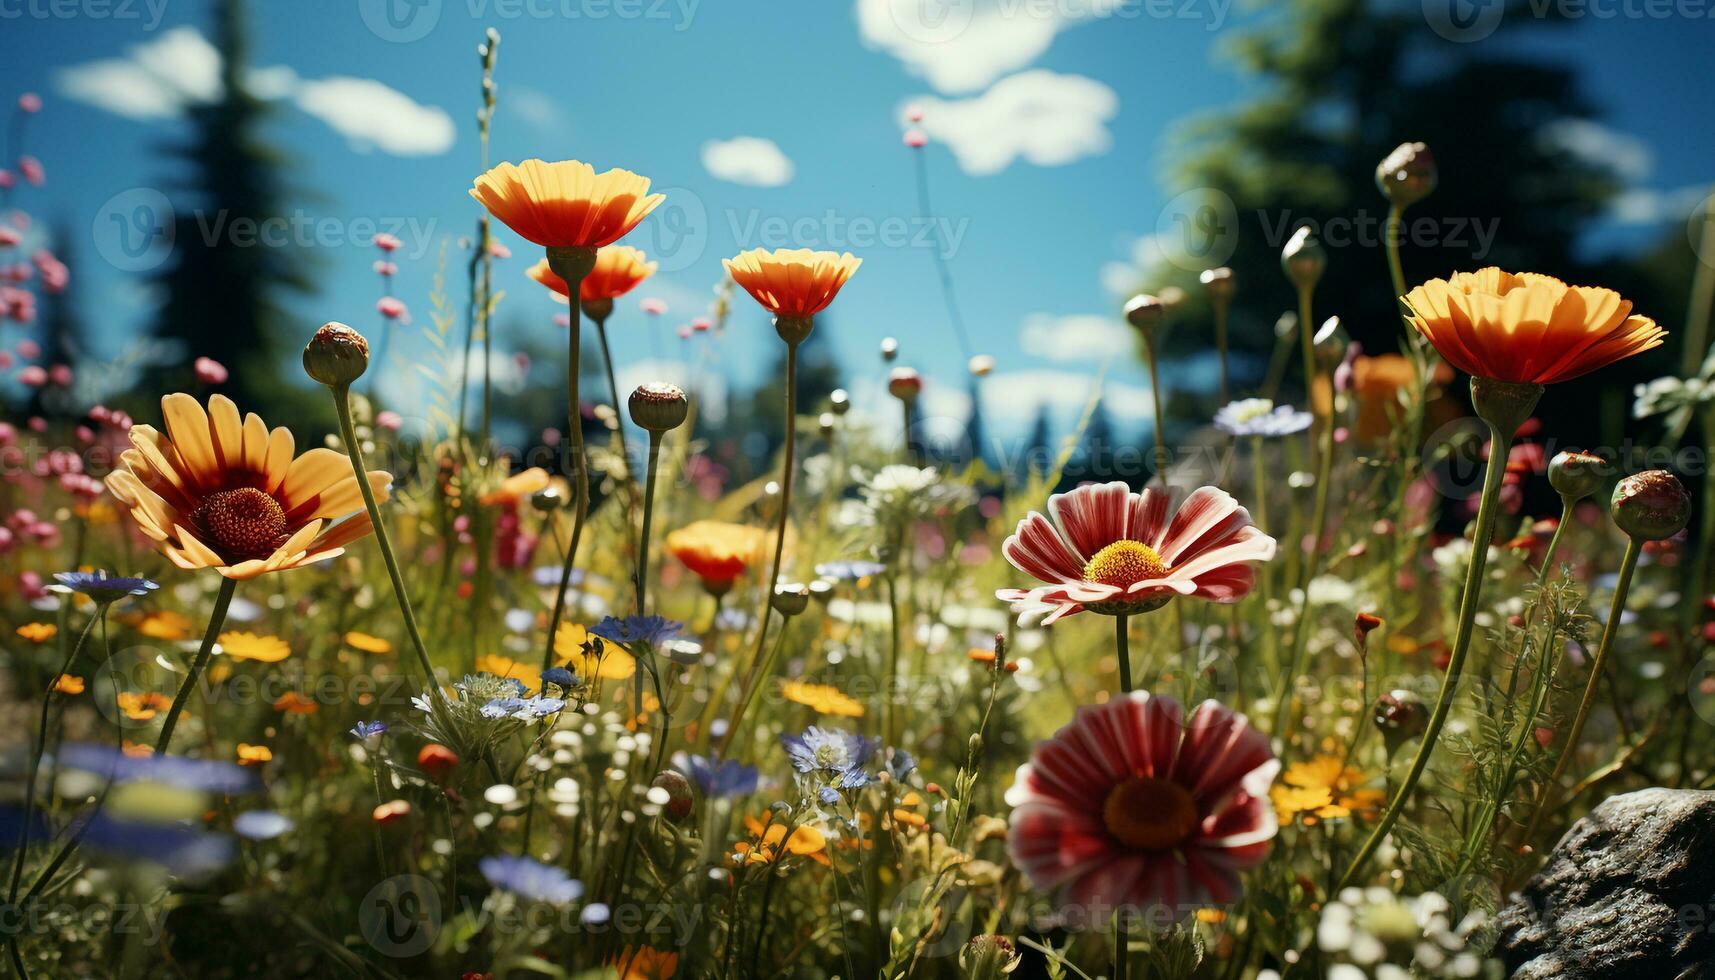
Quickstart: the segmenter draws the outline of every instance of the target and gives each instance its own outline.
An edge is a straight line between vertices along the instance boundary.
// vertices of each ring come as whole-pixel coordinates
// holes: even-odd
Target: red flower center
[[[1102,809],[1103,820],[1110,834],[1124,845],[1141,850],[1162,851],[1178,847],[1194,835],[1201,820],[1195,800],[1185,788],[1169,780],[1150,777],[1137,777],[1119,784],[1108,794]]]
[[[271,496],[257,488],[240,488],[211,494],[203,499],[192,515],[195,522],[222,557],[236,561],[267,557],[286,540],[286,520],[282,506]]]
[[[1160,578],[1168,572],[1168,566],[1151,546],[1135,540],[1120,540],[1103,547],[1086,563],[1083,573],[1085,580],[1124,589],[1142,580]]]

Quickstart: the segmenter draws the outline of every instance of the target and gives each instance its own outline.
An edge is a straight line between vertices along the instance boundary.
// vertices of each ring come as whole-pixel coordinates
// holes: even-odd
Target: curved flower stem
[[[1386,219],[1384,229],[1384,242],[1391,281],[1395,296],[1395,304],[1399,304],[1399,298],[1407,294],[1400,255],[1399,243],[1403,212],[1403,208],[1397,204],[1391,204]]]
[[[766,627],[773,597],[779,581],[793,485],[797,394],[797,367],[798,343],[788,342],[785,383],[785,428],[779,513],[775,545],[770,574],[764,589],[756,646],[752,658],[752,677],[761,664],[765,649]],[[747,691],[723,738],[720,753],[723,758],[749,706],[753,691]],[[747,680],[747,689],[752,686]]]
[[[636,565],[636,607],[638,616],[646,615],[646,589],[654,499],[658,473],[658,464],[662,437],[660,432],[650,431],[646,465],[646,479],[642,504],[641,528]]]
[[[582,315],[579,303],[574,300],[568,303],[568,354],[566,371],[568,399],[568,438],[572,447],[571,478],[574,507],[573,527],[566,551],[547,633],[542,669],[548,669],[553,664],[556,635],[565,611],[566,593],[569,588],[577,551],[589,506],[589,494],[584,442],[581,423],[579,389]],[[549,255],[550,266],[567,284],[569,297],[577,297],[588,268],[575,261],[559,261],[551,249]],[[592,249],[588,262],[593,267],[594,253]]]
[[[223,576],[211,615],[198,652],[168,711],[154,749],[154,755],[164,755],[169,747],[171,738],[179,718],[212,654],[212,650],[225,619],[237,585],[237,580]],[[367,491],[367,482],[363,484]]]
[[[1283,669],[1280,659],[1278,639],[1271,622],[1273,599],[1273,580],[1272,569],[1265,564],[1257,573],[1263,608],[1262,632],[1270,668],[1277,674]],[[1269,528],[1266,490],[1268,482],[1263,438],[1259,435],[1251,437],[1256,525],[1266,532]]]
[[[359,489],[408,634],[425,675],[425,682],[432,696],[438,699],[443,697],[430,659],[420,632],[379,505],[369,481],[361,444],[356,436],[348,402],[349,385],[336,385],[331,387],[336,409],[341,436],[346,445]]]
[[[1317,450],[1316,425],[1332,426],[1332,391],[1330,390],[1330,411],[1325,419],[1321,413],[1315,411],[1315,383],[1316,377],[1313,336],[1312,307],[1313,286],[1302,286],[1297,289],[1301,352],[1304,375],[1306,408],[1312,412],[1314,423],[1307,431],[1309,437],[1307,443],[1311,453],[1311,461],[1314,465]]]
[[[64,675],[83,647],[98,618],[105,618],[108,606],[102,603],[98,616],[89,619],[75,643],[70,647],[43,696],[36,736],[27,772],[23,816],[20,825],[7,899],[8,904],[15,904],[20,887],[28,842],[28,833],[35,811],[35,790],[40,770],[40,763],[46,747],[50,713],[59,678]],[[71,605],[71,597],[66,597],[66,606]]]
[[[599,317],[592,315],[591,318],[595,323],[611,396],[620,455],[624,466],[624,488],[629,499],[634,485],[632,463],[628,448],[622,404],[619,398],[614,362],[605,330],[605,316]],[[643,547],[647,548],[647,528],[643,535]],[[639,613],[641,616],[641,593],[639,593]],[[628,508],[627,530],[630,525]]]
[[[1501,427],[1490,421],[1491,444],[1477,516],[1471,556],[1462,595],[1456,636],[1440,692],[1409,770],[1380,819],[1346,869],[1334,891],[1350,886],[1398,820],[1426,768],[1451,708],[1474,634],[1475,619],[1498,509],[1498,501],[1512,438],[1515,427]]]
[[[898,744],[898,707],[895,688],[897,684],[901,642],[897,576],[890,573],[884,578],[888,597],[890,632],[890,641],[887,672],[882,694],[885,700],[886,722],[884,730],[885,744],[892,747]]]
[[[1115,623],[1115,636],[1120,688],[1122,693],[1130,693],[1133,689],[1133,682],[1129,651],[1128,615],[1122,614],[1114,617]]]
[[[1535,835],[1544,813],[1553,803],[1560,783],[1581,735],[1605,672],[1607,658],[1619,627],[1631,581],[1641,552],[1642,542],[1633,537],[1629,542],[1620,567],[1603,633],[1582,698],[1552,774],[1544,784],[1530,821],[1520,839],[1520,843],[1528,843]]]

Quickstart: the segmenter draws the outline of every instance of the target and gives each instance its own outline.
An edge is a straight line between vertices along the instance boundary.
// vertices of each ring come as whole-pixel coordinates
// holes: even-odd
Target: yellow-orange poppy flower
[[[58,628],[54,624],[38,622],[32,622],[18,626],[15,630],[16,635],[35,643],[44,643],[51,639],[58,634]]]
[[[264,745],[254,745],[240,742],[236,747],[236,757],[239,764],[247,766],[260,766],[272,760],[273,756],[270,748]]]
[[[83,693],[85,689],[85,681],[81,676],[61,674],[56,678],[53,688],[56,692],[67,695],[75,695]]]
[[[664,199],[663,194],[649,194],[650,180],[628,170],[612,169],[597,175],[590,165],[573,159],[551,163],[531,158],[518,165],[503,163],[476,178],[469,193],[495,217],[520,236],[540,246],[555,248],[600,248],[611,244],[628,233]]]
[[[845,717],[861,717],[865,714],[864,707],[860,702],[829,685],[807,683],[795,681],[785,681],[782,686],[781,694],[786,700],[812,708],[816,713]]]
[[[647,260],[644,251],[631,246],[615,245],[599,249],[593,268],[580,284],[580,301],[585,302],[616,299],[630,292],[657,270],[658,263]],[[568,294],[568,287],[564,280],[550,269],[547,259],[543,257],[525,272],[533,280],[551,290],[557,298],[564,300]]]
[[[288,691],[273,702],[272,706],[275,710],[288,714],[306,715],[315,713],[320,709],[317,702],[295,691]]]
[[[765,553],[767,534],[760,529],[732,523],[710,520],[699,520],[669,533],[665,540],[665,549],[698,576],[711,592],[724,592],[755,562]]]
[[[677,952],[658,950],[647,946],[626,948],[611,965],[616,980],[669,980],[675,975],[680,956]]]
[[[754,815],[745,815],[744,822],[752,840],[735,844],[733,850],[744,863],[765,863],[774,861],[783,843],[786,854],[805,856],[824,864],[829,863],[825,853],[827,841],[825,835],[815,828],[807,825],[801,825],[793,829],[788,838],[785,824],[777,820],[769,821]]]
[[[862,260],[849,253],[840,254],[806,249],[779,249],[771,252],[759,247],[722,261],[729,275],[761,305],[776,316],[792,318],[812,317],[827,307],[861,264]]]
[[[1649,318],[1631,314],[1632,303],[1613,291],[1598,287],[1571,286],[1553,277],[1532,273],[1511,274],[1490,266],[1473,273],[1456,273],[1449,280],[1433,279],[1411,290],[1404,298],[1412,313],[1407,319],[1451,365],[1468,374],[1504,382],[1546,385],[1575,378],[1614,362],[1661,345],[1667,332]]]
[[[138,632],[147,637],[171,642],[183,640],[191,636],[197,628],[192,620],[180,613],[169,610],[159,610],[144,615],[134,621]]]
[[[152,720],[162,711],[170,707],[171,699],[159,692],[148,691],[144,692],[120,692],[116,697],[116,702],[122,713],[132,721],[144,722]]]
[[[218,638],[222,652],[234,660],[268,663],[277,663],[287,658],[291,652],[290,646],[278,637],[238,631],[228,631],[220,634]]]
[[[510,505],[515,504],[550,485],[550,477],[546,470],[540,467],[532,467],[506,478],[493,490],[479,497],[479,503],[484,506]]]
[[[161,399],[166,434],[140,423],[129,430],[132,447],[120,455],[122,465],[105,479],[115,498],[127,506],[135,523],[175,565],[187,569],[213,568],[227,578],[241,580],[322,561],[342,554],[345,546],[372,530],[348,456],[322,447],[295,457],[292,433],[282,427],[270,430],[254,412],[242,419],[232,401],[217,393],[206,409],[188,394],[177,393]],[[385,499],[391,474],[371,470],[367,477],[378,498]]]
[[[1356,813],[1369,814],[1380,808],[1387,796],[1382,790],[1361,787],[1364,777],[1363,773],[1337,756],[1324,755],[1289,766],[1280,783],[1271,788],[1270,797],[1275,806],[1279,822],[1286,825],[1298,819],[1310,824],[1322,819],[1345,819]]]
[[[393,646],[387,639],[356,631],[348,631],[342,637],[344,644],[360,652],[379,655],[390,654],[393,650]]]

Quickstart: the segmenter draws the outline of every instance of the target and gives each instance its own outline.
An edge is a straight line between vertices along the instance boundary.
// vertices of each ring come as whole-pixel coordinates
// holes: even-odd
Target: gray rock
[[[1612,797],[1575,824],[1549,855],[1547,863],[1500,914],[1497,952],[1515,980],[1715,980],[1715,792],[1655,788]]]

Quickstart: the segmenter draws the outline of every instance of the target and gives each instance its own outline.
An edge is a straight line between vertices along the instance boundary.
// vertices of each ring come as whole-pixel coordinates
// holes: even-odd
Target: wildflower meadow
[[[1609,277],[1500,224],[1494,254],[1414,237],[1443,192],[1497,181],[1454,131],[1421,142],[1410,112],[1374,109],[1387,149],[1345,169],[1306,169],[1286,189],[1323,217],[1214,257],[1180,254],[1110,301],[1103,365],[1073,383],[999,368],[1016,338],[958,303],[986,277],[1030,279],[1048,261],[1023,237],[991,269],[964,262],[932,220],[919,285],[901,286],[848,226],[849,249],[817,231],[730,250],[671,315],[656,286],[689,277],[659,236],[677,228],[689,176],[633,156],[631,133],[578,123],[536,152],[507,123],[513,22],[462,36],[476,57],[414,68],[462,78],[461,134],[428,193],[463,223],[422,241],[379,227],[334,253],[371,295],[313,288],[292,302],[283,344],[206,298],[239,283],[333,276],[283,265],[307,247],[199,247],[183,214],[162,309],[206,325],[208,344],[159,348],[117,382],[122,345],[55,343],[49,308],[84,272],[77,252],[44,244],[38,197],[78,161],[35,158],[31,132],[65,105],[11,72],[0,186],[0,398],[0,576],[5,970],[27,977],[903,978],[1695,978],[1715,976],[1715,480],[1715,350],[1709,344],[1715,204],[1691,212],[1692,262]],[[932,218],[931,187],[973,209],[971,183],[942,168],[937,99],[902,106],[886,151],[899,161],[902,214]],[[240,4],[221,0],[222,90],[185,110],[224,154],[269,76],[237,69]],[[863,297],[920,289],[866,357],[826,357]],[[1050,393],[1075,409],[1054,438],[979,426],[980,410]],[[562,103],[637,97],[610,78],[553,92]],[[1374,241],[1335,241],[1344,214],[1380,217]],[[749,403],[728,389],[734,362],[762,377]],[[1079,184],[1065,206],[1101,210],[1105,190]],[[554,34],[572,67],[584,42]],[[970,412],[947,426],[945,391]]]

